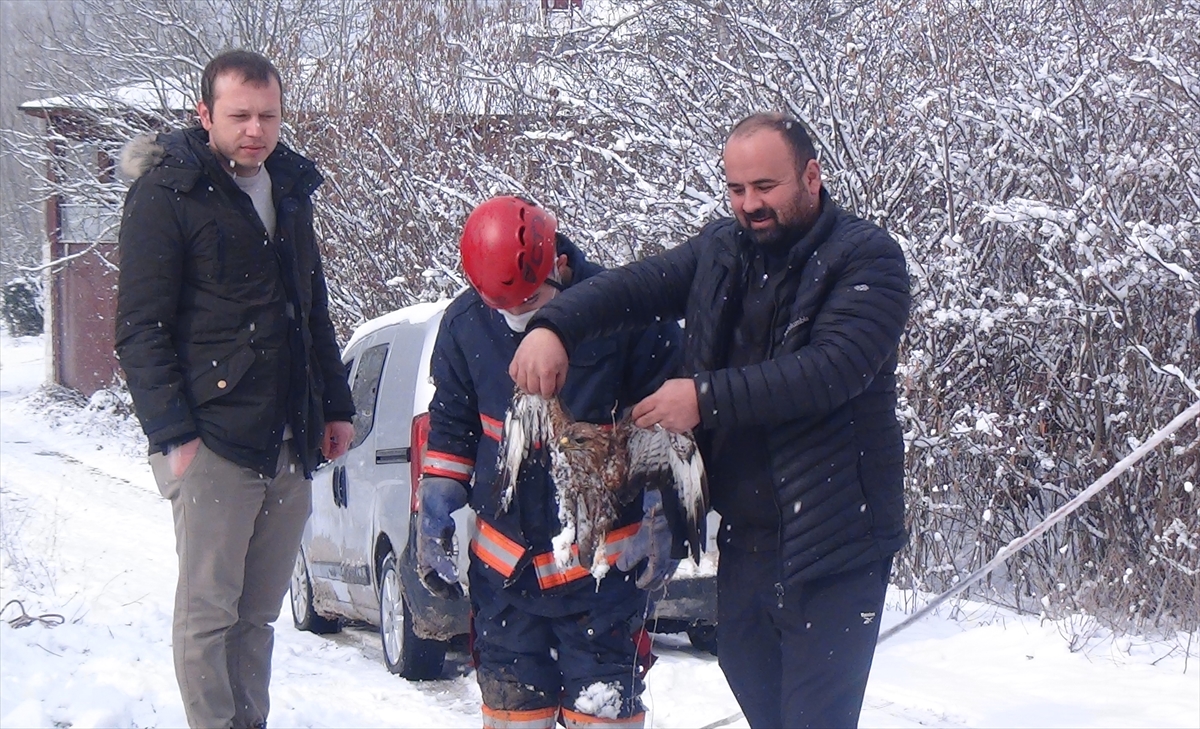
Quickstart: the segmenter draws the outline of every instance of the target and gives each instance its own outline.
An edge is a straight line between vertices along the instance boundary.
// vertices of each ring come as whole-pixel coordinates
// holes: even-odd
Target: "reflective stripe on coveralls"
[[[470,480],[474,467],[474,460],[443,452],[428,450],[425,455],[422,471],[422,475],[429,475],[450,478],[465,482]]]
[[[541,709],[519,711],[515,710],[502,710],[492,709],[484,705],[482,709],[483,719],[482,725],[483,729],[553,729],[558,712],[558,707],[549,707]]]
[[[645,712],[640,712],[627,718],[609,719],[589,715],[563,708],[562,712],[565,725],[568,729],[579,729],[585,727],[592,729],[603,727],[607,729],[642,729],[645,724]]]
[[[503,422],[499,420],[489,417],[481,413],[480,417],[483,428],[484,435],[498,442],[502,441],[501,440],[503,429]]]
[[[524,547],[509,538],[482,519],[477,519],[478,533],[471,543],[471,550],[483,562],[506,578],[511,577],[526,551]],[[570,561],[564,566],[560,566],[556,560],[553,552],[546,552],[532,558],[540,588],[546,590],[588,577],[591,573],[578,562],[578,545],[572,545]],[[614,564],[632,537],[637,533],[641,523],[634,523],[613,531],[607,535],[604,547],[604,558],[610,566]]]

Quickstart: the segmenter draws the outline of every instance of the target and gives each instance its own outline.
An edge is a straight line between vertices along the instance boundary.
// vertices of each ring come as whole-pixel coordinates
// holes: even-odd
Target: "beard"
[[[781,247],[785,245],[789,245],[800,238],[811,228],[811,224],[803,225],[788,225],[780,224],[776,219],[776,224],[769,228],[759,229],[743,226],[751,240],[758,246],[768,248]]]
[[[765,211],[748,218],[743,227],[750,238],[756,245],[766,248],[778,248],[789,247],[804,236],[813,226],[816,220],[818,211],[814,210],[810,214],[800,216],[786,223],[781,223],[776,211]],[[749,226],[750,221],[773,220],[775,224],[771,227],[758,229]]]
[[[773,208],[764,208],[756,211],[754,215],[747,215],[745,220],[738,220],[754,244],[767,248],[788,247],[808,233],[817,221],[821,210],[820,197],[803,194],[790,209],[785,209],[782,221],[780,211]],[[751,222],[761,222],[767,220],[773,221],[774,225],[766,228],[756,229],[750,226]]]

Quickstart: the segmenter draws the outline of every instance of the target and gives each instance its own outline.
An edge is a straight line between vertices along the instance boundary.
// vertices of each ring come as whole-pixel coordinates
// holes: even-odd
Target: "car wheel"
[[[340,621],[323,617],[316,612],[313,605],[312,590],[303,550],[298,550],[290,584],[290,600],[294,624],[297,629],[318,634],[326,634],[338,632],[341,628]]]
[[[382,563],[380,571],[380,632],[385,664],[390,672],[411,680],[437,679],[441,676],[447,645],[440,641],[419,638],[413,631],[411,614],[404,600],[394,553],[389,553]]]
[[[697,623],[686,628],[686,633],[692,646],[699,650],[707,652],[713,655],[717,655],[717,630],[715,625]]]

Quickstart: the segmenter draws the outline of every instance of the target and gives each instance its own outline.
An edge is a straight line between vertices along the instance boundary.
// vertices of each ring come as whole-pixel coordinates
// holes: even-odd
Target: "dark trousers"
[[[891,563],[890,558],[865,567],[782,588],[778,551],[748,552],[722,545],[718,574],[718,661],[751,727],[758,729],[789,727],[856,727],[873,656]]]
[[[553,609],[554,597],[544,597],[547,616],[508,601],[472,566],[471,578],[475,647],[478,657],[477,675],[484,706],[491,710],[526,711],[559,706],[587,715],[599,715],[594,685],[605,684],[611,693],[604,702],[623,719],[643,712],[640,695],[644,689],[637,645],[632,627],[636,604],[627,600],[613,605],[596,597],[594,609],[563,615]]]

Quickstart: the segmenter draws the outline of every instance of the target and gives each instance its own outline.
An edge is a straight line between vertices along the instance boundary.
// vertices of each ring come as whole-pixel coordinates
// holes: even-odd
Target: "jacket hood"
[[[556,235],[556,255],[567,255],[567,264],[572,272],[572,278],[571,285],[602,272],[604,268],[598,264],[588,259],[580,248],[564,234],[559,231]]]
[[[150,133],[139,135],[126,144],[119,156],[119,170],[131,183],[157,168],[169,168],[162,181],[178,189],[189,189],[199,176],[206,173],[212,179],[220,179],[221,166],[209,146],[208,133],[199,126],[160,134]],[[278,188],[308,195],[320,185],[323,179],[312,162],[280,142],[267,160],[266,164]]]
[[[162,162],[166,154],[165,149],[158,141],[158,134],[146,133],[137,136],[128,142],[122,149],[119,156],[119,170],[124,177],[132,181],[137,179]]]

